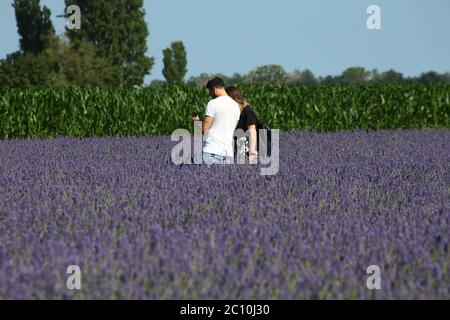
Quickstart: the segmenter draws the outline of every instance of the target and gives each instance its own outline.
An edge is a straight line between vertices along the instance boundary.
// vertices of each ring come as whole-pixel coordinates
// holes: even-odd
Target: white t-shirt
[[[205,136],[205,143],[203,148],[203,152],[224,156],[233,157],[233,136],[240,117],[240,107],[230,96],[220,96],[210,101],[207,106],[205,115],[213,118],[213,122],[211,127]]]

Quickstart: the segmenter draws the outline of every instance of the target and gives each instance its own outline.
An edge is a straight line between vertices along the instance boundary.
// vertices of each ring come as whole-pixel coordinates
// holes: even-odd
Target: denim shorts
[[[207,165],[218,164],[233,164],[234,162],[234,158],[232,157],[217,155],[209,153],[203,153],[202,158],[202,163]]]

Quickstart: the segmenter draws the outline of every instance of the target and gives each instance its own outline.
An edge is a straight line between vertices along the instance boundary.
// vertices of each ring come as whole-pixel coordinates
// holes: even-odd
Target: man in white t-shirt
[[[208,82],[206,86],[210,95],[213,99],[208,103],[202,125],[202,130],[205,135],[202,159],[203,164],[232,164],[234,161],[233,138],[236,127],[240,117],[240,106],[225,92],[225,82],[220,78],[216,77]],[[192,121],[198,121],[199,117],[193,117]]]

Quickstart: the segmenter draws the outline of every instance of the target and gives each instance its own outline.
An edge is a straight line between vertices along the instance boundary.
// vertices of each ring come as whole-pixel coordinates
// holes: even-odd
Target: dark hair
[[[210,89],[217,88],[225,88],[226,85],[225,84],[224,80],[218,77],[214,77],[216,78],[212,79],[207,83],[206,88]]]
[[[242,95],[236,87],[232,86],[231,87],[227,87],[226,90],[227,94],[239,104],[241,111],[242,112],[245,107],[249,105],[249,103],[246,98]]]

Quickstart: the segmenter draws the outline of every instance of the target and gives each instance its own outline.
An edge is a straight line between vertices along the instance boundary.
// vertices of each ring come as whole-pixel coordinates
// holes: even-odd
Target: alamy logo
[[[367,274],[370,274],[366,282],[366,285],[369,290],[380,290],[381,288],[381,271],[379,266],[375,265],[372,265],[367,268]]]
[[[79,266],[75,265],[71,265],[67,267],[66,272],[68,274],[70,274],[66,282],[67,289],[72,290],[81,290],[81,270]]]
[[[71,30],[80,30],[81,28],[81,11],[79,7],[80,6],[74,5],[69,5],[66,10],[66,14],[68,15],[67,23],[66,24],[68,29]]]
[[[371,15],[367,18],[367,28],[370,30],[380,30],[381,28],[381,10],[379,6],[375,5],[370,5],[367,9],[367,14]]]

